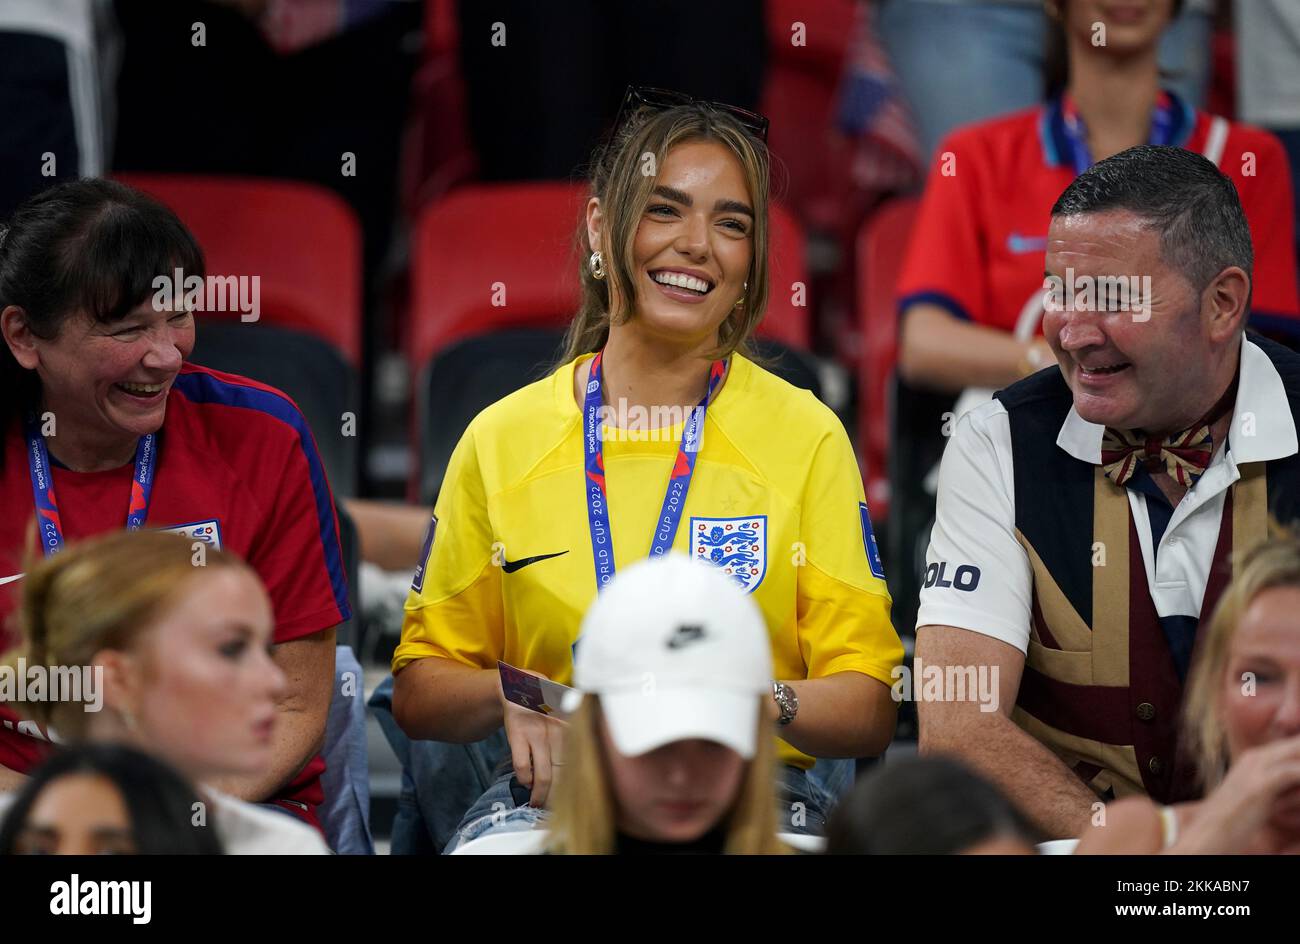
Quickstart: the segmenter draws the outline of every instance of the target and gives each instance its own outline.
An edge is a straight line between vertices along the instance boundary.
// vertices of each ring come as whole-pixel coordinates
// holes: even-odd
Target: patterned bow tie
[[[1149,436],[1141,429],[1129,430],[1106,427],[1101,446],[1101,457],[1104,474],[1117,485],[1124,486],[1142,466],[1150,473],[1164,471],[1181,487],[1190,488],[1206,470],[1215,450],[1210,428],[1234,405],[1238,381],[1236,377],[1220,399],[1201,420],[1189,428],[1165,437]]]
[[[1167,437],[1147,436],[1140,430],[1124,430],[1107,427],[1103,436],[1101,451],[1104,474],[1117,485],[1122,486],[1131,479],[1141,465],[1150,473],[1164,471],[1183,488],[1190,488],[1205,471],[1213,454],[1213,444],[1209,424],[1203,424]]]

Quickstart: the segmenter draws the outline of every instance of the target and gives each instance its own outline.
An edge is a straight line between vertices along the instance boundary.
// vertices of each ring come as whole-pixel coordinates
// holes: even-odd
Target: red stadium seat
[[[412,257],[412,310],[406,348],[413,368],[418,371],[439,351],[456,340],[502,328],[558,328],[566,325],[576,310],[579,297],[575,236],[588,192],[586,186],[563,183],[530,183],[462,186],[422,211],[415,226]],[[772,292],[759,335],[798,350],[806,350],[809,340],[804,236],[799,225],[785,209],[775,205],[771,214],[770,258]],[[795,283],[804,284],[803,305],[795,305]]]
[[[301,330],[319,337],[336,347],[355,370],[361,366],[362,280],[361,230],[353,213],[343,200],[324,188],[288,181],[189,175],[120,174],[116,179],[154,196],[173,209],[202,245],[209,275],[260,275],[260,306],[264,320],[273,325]],[[208,317],[228,317],[222,313],[209,313]]]
[[[846,139],[835,134],[834,110],[836,93],[841,80],[848,41],[853,34],[854,10],[853,0],[823,0],[813,5],[799,0],[767,0],[766,9],[769,61],[759,110],[771,120],[769,141],[778,169],[773,178],[789,187],[779,195],[797,209],[804,225],[824,232],[841,233],[852,221],[850,166],[853,152]],[[792,45],[794,23],[802,23],[805,46]]]
[[[862,352],[858,361],[859,433],[868,500],[874,518],[882,521],[888,514],[890,495],[887,461],[890,435],[889,389],[896,362],[898,321],[895,288],[919,202],[913,197],[890,202],[875,213],[861,230],[857,242],[858,314],[863,334]]]
[[[464,82],[460,73],[458,54],[458,27],[454,0],[425,0],[425,26],[421,61],[413,80],[408,124],[404,135],[400,190],[402,208],[408,219],[414,219],[420,208],[477,175],[477,163],[468,129],[468,109]]]

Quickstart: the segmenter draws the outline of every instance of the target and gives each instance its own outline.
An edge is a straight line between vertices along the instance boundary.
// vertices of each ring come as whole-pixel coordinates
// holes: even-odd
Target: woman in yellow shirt
[[[479,745],[478,757],[509,762],[468,816],[546,803],[560,748],[560,722],[504,700],[497,660],[567,684],[582,614],[619,566],[673,549],[717,564],[751,594],[765,616],[772,646],[786,804],[784,830],[820,830],[824,802],[806,783],[815,757],[852,757],[880,754],[892,737],[897,712],[889,688],[903,649],[889,621],[890,600],[870,527],[856,458],[840,420],[809,393],[786,384],[744,355],[768,299],[768,162],[765,118],[655,90],[630,89],[616,133],[594,162],[592,192],[581,231],[583,304],[570,329],[562,367],[484,410],[468,427],[449,464],[394,658],[393,716],[409,738]],[[415,778],[418,783],[444,774],[427,769]]]

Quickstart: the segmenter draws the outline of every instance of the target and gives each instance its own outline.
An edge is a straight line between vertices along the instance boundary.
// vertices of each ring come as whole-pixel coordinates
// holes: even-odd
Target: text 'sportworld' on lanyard
[[[602,351],[597,353],[592,362],[584,400],[585,490],[597,590],[602,591],[613,577],[616,569],[604,465],[600,416],[602,401]],[[724,375],[726,364],[719,359],[711,364],[707,392],[687,419],[651,542],[649,557],[662,556],[673,546],[702,440],[707,405]]]
[[[64,545],[63,530],[53,482],[52,470],[47,446],[34,415],[28,414],[26,421],[27,453],[38,523],[39,538],[44,555],[48,557],[60,552]],[[143,526],[147,518],[157,460],[157,435],[152,433],[139,438],[136,450],[130,496],[125,525],[126,530],[138,530]]]

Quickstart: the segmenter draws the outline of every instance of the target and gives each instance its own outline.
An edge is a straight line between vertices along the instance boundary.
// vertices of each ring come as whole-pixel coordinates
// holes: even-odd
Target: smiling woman
[[[186,363],[195,345],[195,323],[190,311],[152,303],[158,276],[204,274],[203,256],[193,237],[171,211],[142,194],[112,181],[87,179],[49,188],[16,210],[0,243],[0,501],[7,513],[0,520],[0,651],[4,648],[7,620],[23,587],[24,558],[56,555],[67,545],[106,531],[148,529],[182,533],[199,552],[229,550],[247,559],[267,588],[274,607],[275,661],[292,681],[276,700],[279,719],[268,764],[222,784],[243,799],[274,801],[311,822],[320,796],[318,751],[331,692],[334,628],[350,616],[333,500],[310,430],[293,401],[268,386]],[[0,704],[0,786],[28,770],[46,751],[40,733]]]
[[[765,118],[668,94],[665,108],[632,89],[616,131],[592,164],[591,194],[578,232],[583,300],[568,332],[562,363],[552,374],[487,408],[470,424],[451,458],[394,658],[394,716],[421,757],[413,776],[428,837],[394,835],[394,850],[455,846],[489,829],[538,818],[561,767],[560,722],[508,701],[498,680],[498,660],[562,683],[570,679],[582,615],[621,567],[675,550],[724,573],[758,604],[769,632],[775,678],[765,695],[780,718],[778,786],[786,831],[817,832],[829,801],[809,775],[817,759],[879,754],[892,736],[896,712],[887,687],[903,650],[889,620],[889,600],[852,447],[839,419],[808,392],[784,383],[745,354],[768,300],[768,155],[762,139]],[[613,436],[601,421],[626,416],[629,423]],[[667,427],[644,429],[663,416],[681,418]]]
[[[66,188],[54,188],[16,211],[0,248],[0,326],[9,345],[0,354],[0,421],[7,426],[26,403],[64,427],[52,449],[58,459],[77,471],[95,471],[128,462],[140,436],[158,431],[165,411],[164,387],[170,385],[194,345],[193,319],[186,312],[156,311],[146,304],[155,274],[177,268],[203,273],[203,256],[195,240],[171,213],[124,187],[105,181],[88,181]],[[128,239],[133,251],[114,251],[113,242]]]
[[[23,644],[18,659],[45,667],[90,666],[104,681],[104,698],[99,706],[29,699],[14,705],[67,743],[125,744],[148,752],[194,783],[212,815],[197,818],[193,825],[212,825],[230,853],[267,852],[325,853],[321,835],[302,823],[230,797],[218,788],[230,777],[252,774],[276,762],[274,732],[280,722],[275,703],[285,693],[286,679],[269,652],[273,626],[271,603],[252,569],[235,556],[215,550],[205,555],[204,566],[195,566],[190,541],[169,533],[115,531],[86,541],[34,566],[25,580],[20,622]]]
[[[581,267],[582,301],[567,335],[563,361],[601,348],[610,337],[611,328],[642,320],[672,333],[674,316],[688,315],[675,329],[715,349],[718,356],[743,351],[766,306],[768,291],[768,233],[769,163],[767,150],[742,123],[707,106],[681,105],[656,114],[653,106],[636,106],[643,98],[632,88],[625,103],[622,121],[592,167],[592,193],[578,238],[580,254],[589,264]],[[674,302],[700,305],[682,312],[680,305],[661,302],[660,293]],[[679,239],[688,250],[684,255],[672,248]],[[697,259],[701,251],[708,252],[704,265]]]

